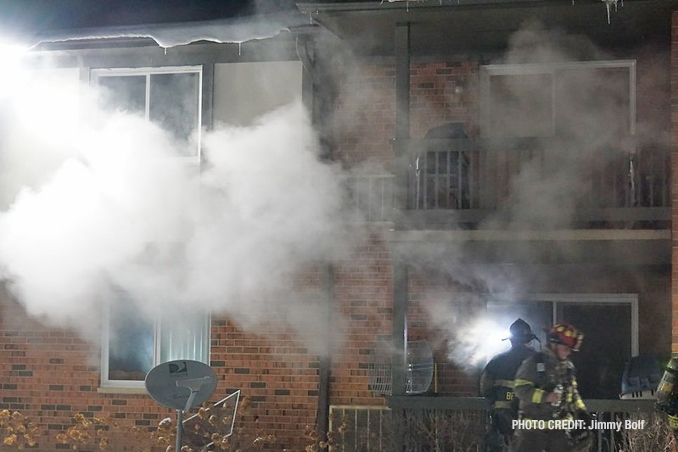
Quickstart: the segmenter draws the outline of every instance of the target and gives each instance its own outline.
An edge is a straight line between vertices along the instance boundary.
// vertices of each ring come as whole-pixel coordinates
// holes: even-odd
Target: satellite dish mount
[[[212,394],[216,388],[217,379],[214,370],[202,362],[189,360],[179,360],[163,363],[153,368],[146,376],[145,385],[148,393],[159,404],[177,411],[177,417],[176,452],[180,452],[182,443],[183,414],[192,408],[205,402]]]

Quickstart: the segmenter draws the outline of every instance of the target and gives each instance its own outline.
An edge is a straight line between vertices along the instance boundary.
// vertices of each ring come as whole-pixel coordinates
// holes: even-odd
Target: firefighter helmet
[[[531,329],[530,325],[522,319],[518,318],[509,328],[510,333],[510,337],[507,338],[513,343],[525,344],[531,341],[536,338]]]
[[[576,330],[573,326],[566,323],[561,323],[553,326],[548,332],[548,338],[549,342],[568,346],[574,351],[579,351],[584,335],[580,332]]]

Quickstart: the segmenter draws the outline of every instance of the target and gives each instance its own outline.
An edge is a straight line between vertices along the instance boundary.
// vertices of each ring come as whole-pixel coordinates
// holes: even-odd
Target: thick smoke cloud
[[[580,65],[577,70],[562,71],[555,87],[556,93],[568,93],[557,98],[555,130],[551,131],[551,99],[545,99],[538,87],[545,79],[527,74],[507,79],[501,87],[506,104],[500,102],[493,107],[504,113],[503,122],[494,122],[494,126],[505,133],[544,128],[541,143],[546,152],[531,154],[518,150],[514,154],[522,157],[515,162],[507,198],[499,202],[497,213],[478,225],[478,229],[488,231],[548,231],[572,228],[576,223],[576,209],[581,206],[596,207],[595,201],[620,202],[618,207],[631,206],[639,200],[613,198],[612,189],[617,186],[615,193],[632,192],[638,180],[634,178],[636,151],[627,139],[634,126],[640,133],[635,138],[639,148],[664,145],[665,133],[658,133],[656,125],[647,123],[633,124],[628,114],[635,106],[629,98],[629,83],[635,83],[635,79],[627,79],[623,72],[588,70]],[[507,329],[516,318],[497,318],[494,313],[466,316],[458,309],[455,297],[437,295],[423,305],[438,329],[446,332],[447,347],[449,358],[464,367],[481,363],[510,344],[497,338],[488,343],[487,332]],[[468,254],[462,242],[448,243],[443,250],[433,248],[417,251],[422,268],[438,270],[452,277],[457,288],[471,287],[475,293],[483,293],[492,298],[500,298],[508,303],[521,300],[523,295],[534,290],[521,274],[512,274],[511,265],[473,265],[475,257]],[[616,60],[583,38],[541,28],[539,24],[531,23],[510,38],[508,51],[493,65],[522,65],[526,68],[582,61]],[[541,251],[525,240],[519,250],[521,259],[531,256],[531,261],[538,262]],[[567,255],[572,252],[567,243],[554,241],[549,251],[551,255]],[[623,177],[614,180],[601,178],[603,174],[612,174],[612,169]],[[486,131],[485,138],[495,139],[493,146],[501,143],[501,135],[493,136]],[[600,185],[595,188],[591,183],[591,174],[597,174]],[[532,325],[536,332],[549,325]],[[543,112],[526,118],[523,113]],[[541,123],[544,116],[549,122]],[[408,248],[405,253],[416,252]]]
[[[111,113],[97,108],[99,95],[84,85],[60,85],[60,73],[44,73],[39,77],[48,89],[40,90],[40,96],[33,96],[35,84],[4,93],[2,125],[0,185],[5,196],[0,221],[0,267],[11,291],[27,310],[47,323],[76,328],[83,336],[96,339],[103,302],[122,292],[136,301],[141,312],[151,316],[158,311],[206,310],[217,315],[226,315],[247,329],[278,319],[300,332],[312,348],[317,345],[316,334],[326,333],[326,311],[314,289],[308,292],[296,282],[302,272],[350,252],[352,241],[345,234],[342,218],[344,211],[343,176],[337,167],[319,158],[320,148],[307,113],[299,101],[261,117],[250,127],[220,127],[201,136],[206,165],[201,168],[176,156],[184,153],[168,132],[142,118],[122,112]]]
[[[326,312],[315,296],[294,289],[294,275],[311,265],[346,255],[356,237],[346,238],[341,184],[343,175],[335,166],[318,160],[319,146],[306,112],[296,103],[261,118],[250,128],[221,128],[202,136],[207,165],[199,171],[173,157],[180,151],[164,131],[137,117],[96,110],[96,93],[85,93],[80,85],[60,90],[33,88],[5,93],[0,114],[1,145],[0,194],[4,210],[0,217],[0,263],[13,292],[31,313],[58,324],[75,326],[91,337],[98,326],[100,303],[112,285],[132,294],[149,314],[160,307],[189,306],[231,316],[235,321],[250,327],[281,318],[306,335],[310,344],[324,330]],[[584,164],[605,165],[606,159],[590,159],[604,148],[626,152],[618,139],[618,118],[625,116],[623,86],[595,74],[583,72],[566,79],[573,95],[560,104],[563,132],[567,139],[548,148],[550,159],[526,158],[510,187],[510,196],[496,215],[479,225],[479,229],[539,230],[571,227],[576,206],[584,192]],[[452,275],[457,285],[515,301],[529,288],[515,275],[490,266],[469,265],[469,256],[461,243],[423,250],[399,246],[409,261]],[[508,52],[496,64],[538,64],[611,59],[584,39],[541,29],[533,24],[513,35]],[[422,304],[439,330],[448,332],[450,358],[459,363],[476,363],[492,354],[477,347],[487,341],[488,318],[467,316],[454,310],[449,297]],[[542,100],[522,84],[506,83],[505,95],[525,106],[536,108]],[[493,343],[506,348],[504,331],[515,318],[499,320],[500,336]],[[584,101],[598,105],[594,117],[583,107]],[[663,138],[650,128],[643,131],[648,140]],[[73,89],[84,102],[73,106]],[[335,65],[347,71],[355,68],[342,61]],[[346,55],[333,53],[338,61]]]

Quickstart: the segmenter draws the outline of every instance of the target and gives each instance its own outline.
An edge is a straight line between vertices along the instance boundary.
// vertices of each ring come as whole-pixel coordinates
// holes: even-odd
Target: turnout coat
[[[529,419],[542,420],[572,418],[575,412],[587,410],[577,389],[576,370],[574,364],[568,359],[561,362],[552,350],[548,348],[525,359],[517,370],[514,385],[515,394],[518,398],[520,414],[522,419]],[[545,402],[547,394],[558,390],[562,391],[559,401],[554,404]]]

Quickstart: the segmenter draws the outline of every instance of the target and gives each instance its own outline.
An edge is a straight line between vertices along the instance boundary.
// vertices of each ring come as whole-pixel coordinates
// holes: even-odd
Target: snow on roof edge
[[[161,48],[167,48],[189,44],[200,41],[208,41],[222,43],[241,43],[252,40],[271,38],[282,32],[307,23],[307,19],[299,14],[278,14],[264,17],[257,16],[223,19],[211,21],[142,25],[88,29],[70,30],[49,35],[38,36],[32,46],[36,46],[42,43],[52,43],[79,40],[87,40],[129,38],[152,38]]]

